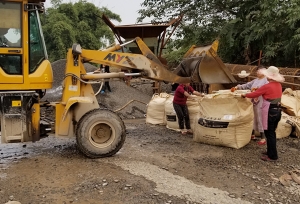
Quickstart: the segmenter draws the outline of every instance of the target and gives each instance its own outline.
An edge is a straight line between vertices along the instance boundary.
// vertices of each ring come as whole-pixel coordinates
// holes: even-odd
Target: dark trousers
[[[276,129],[281,118],[281,108],[274,108],[270,107],[268,113],[268,129],[264,131],[267,141],[267,154],[270,159],[277,160],[278,158],[276,143]]]
[[[179,127],[180,129],[184,129],[184,123],[186,127],[186,129],[191,129],[190,124],[189,114],[188,110],[187,105],[181,105],[173,103],[173,106],[177,116],[178,120]]]
[[[111,92],[111,90],[110,85],[108,80],[107,82],[106,80],[105,85],[109,92]]]
[[[102,91],[106,91],[106,88],[110,93],[111,91],[111,87],[110,89],[109,81],[105,81],[103,87],[102,86]]]

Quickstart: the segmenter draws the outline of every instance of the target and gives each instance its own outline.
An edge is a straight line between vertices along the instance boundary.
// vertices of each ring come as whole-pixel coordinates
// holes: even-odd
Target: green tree
[[[298,0],[264,0],[260,1],[246,0],[241,1],[237,0],[205,0],[201,1],[191,0],[175,0],[171,1],[161,0],[146,0],[141,4],[144,8],[139,11],[141,20],[146,17],[153,17],[154,21],[171,19],[182,13],[184,14],[183,22],[178,31],[178,37],[176,43],[176,50],[181,51],[179,47],[184,48],[189,44],[206,44],[219,37],[220,39],[219,54],[224,62],[245,64],[256,61],[259,57],[260,50],[262,50],[263,56],[262,62],[267,65],[272,64],[278,66],[298,66],[299,59],[300,37],[299,21],[300,19],[299,13],[300,9]]]
[[[96,50],[106,46],[101,40],[104,36],[111,43],[115,42],[113,33],[101,18],[103,13],[111,19],[119,22],[121,21],[120,16],[112,12],[105,7],[97,8],[94,4],[81,0],[75,3],[59,3],[62,1],[56,0],[55,7],[49,8],[41,18],[45,39],[50,61],[66,58],[67,49],[71,47],[73,43],[79,43],[83,48]]]

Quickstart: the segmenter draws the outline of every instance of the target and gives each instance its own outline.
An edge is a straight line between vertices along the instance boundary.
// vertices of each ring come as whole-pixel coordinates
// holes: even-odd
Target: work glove
[[[252,92],[256,91],[258,88],[252,88],[251,91]]]
[[[236,87],[232,87],[232,88],[230,89],[232,93],[233,92],[238,89]]]

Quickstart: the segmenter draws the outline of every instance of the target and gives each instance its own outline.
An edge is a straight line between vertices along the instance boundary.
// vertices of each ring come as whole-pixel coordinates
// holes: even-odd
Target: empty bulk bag
[[[282,138],[287,137],[291,134],[292,130],[292,126],[290,120],[289,122],[289,117],[286,113],[282,112],[281,120],[279,121],[276,131],[276,138]]]
[[[170,95],[166,93],[163,93],[159,94],[154,94],[147,107],[146,119],[146,123],[153,124],[166,125],[165,116],[165,102],[169,97]]]
[[[282,118],[284,118],[285,123],[290,124],[292,128],[291,127],[291,131],[290,133],[288,136],[291,135],[296,134],[294,135],[298,137],[299,139],[300,137],[300,117],[298,116],[292,116],[286,115],[282,115]],[[276,134],[276,137],[279,138],[280,138],[280,134],[283,134],[283,133],[280,133],[285,130],[280,130],[284,128],[280,127],[279,128],[279,123],[278,126],[276,130]],[[284,132],[285,135],[289,134],[287,132],[289,132],[290,131],[288,127],[287,131],[285,134]],[[287,126],[286,124],[283,125]],[[277,131],[281,131],[279,132],[277,132]]]
[[[200,107],[200,111],[197,120],[194,125],[194,133],[193,140],[197,142],[205,143],[213,145],[224,146],[238,149],[244,146],[249,143],[251,139],[251,135],[253,127],[253,105],[249,99],[241,98],[240,95],[228,94],[207,94],[199,103]]]
[[[299,90],[293,91],[292,89],[288,88],[287,89],[286,88],[282,94],[281,103],[281,104],[283,108],[283,111],[287,113],[288,115],[293,116],[300,116],[300,92]]]

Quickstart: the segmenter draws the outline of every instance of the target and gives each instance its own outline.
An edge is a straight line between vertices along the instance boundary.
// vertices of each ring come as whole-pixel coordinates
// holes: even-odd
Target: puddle
[[[72,138],[73,139],[67,138],[57,138],[53,136],[49,136],[49,137],[41,139],[42,140],[32,143],[34,142],[14,143],[0,144],[0,165],[3,164],[7,164],[16,161],[20,160],[22,158],[28,158],[33,157],[40,154],[49,152],[54,153],[59,153],[63,151],[69,152],[68,151],[70,150],[64,150],[68,148],[73,149],[71,148],[75,149],[74,144],[76,139]]]

